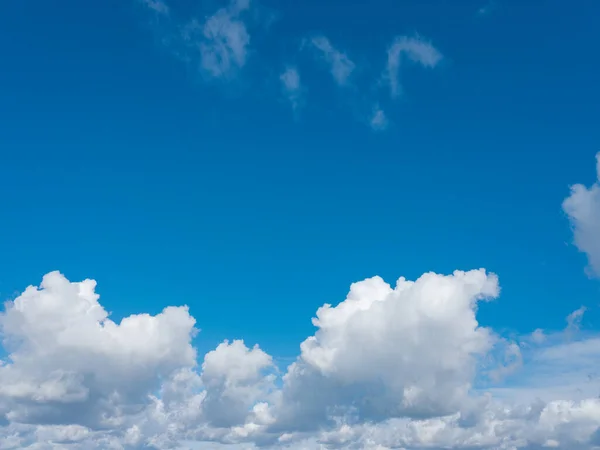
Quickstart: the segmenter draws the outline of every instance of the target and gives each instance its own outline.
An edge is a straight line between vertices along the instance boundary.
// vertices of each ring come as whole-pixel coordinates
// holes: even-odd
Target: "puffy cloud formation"
[[[581,184],[577,184],[571,187],[571,194],[563,203],[563,209],[570,219],[574,234],[574,241],[576,246],[587,255],[589,262],[589,268],[592,275],[600,276],[600,152],[596,156],[596,182],[589,188]]]
[[[600,404],[597,380],[584,380],[594,369],[600,353],[600,336],[579,339],[573,325],[583,312],[571,313],[564,333],[538,331],[511,343],[477,322],[477,303],[499,296],[498,278],[482,269],[445,275],[428,273],[411,282],[401,277],[393,288],[377,276],[352,285],[345,301],[319,308],[313,321],[318,330],[301,344],[298,358],[282,374],[271,357],[257,346],[249,347],[242,341],[223,342],[198,361],[193,344],[195,322],[185,307],[168,307],[155,316],[136,314],[114,323],[99,302],[94,281],[71,282],[58,272],[46,274],[39,287],[29,287],[0,314],[0,330],[6,355],[0,364],[0,449],[239,449],[268,448],[311,449],[530,449],[551,448],[592,450],[600,444]],[[493,385],[495,378],[487,375],[513,367],[522,375],[511,387]],[[519,365],[506,364],[505,357],[518,359]]]

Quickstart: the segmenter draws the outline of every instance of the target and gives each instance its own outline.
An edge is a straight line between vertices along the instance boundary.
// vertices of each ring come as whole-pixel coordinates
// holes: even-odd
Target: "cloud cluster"
[[[537,449],[541,448],[592,449],[600,443],[600,401],[594,391],[600,384],[590,382],[587,391],[580,377],[594,367],[600,354],[600,336],[590,336],[578,340],[571,326],[583,312],[572,313],[565,333],[548,333],[543,341],[529,337],[508,344],[493,330],[480,326],[476,317],[478,303],[499,296],[498,278],[482,269],[445,275],[426,273],[413,282],[401,277],[393,287],[377,276],[352,285],[346,299],[336,305],[322,305],[313,321],[317,331],[301,343],[298,358],[281,374],[270,355],[239,340],[222,343],[198,361],[192,342],[196,326],[186,307],[167,307],[159,315],[135,314],[115,324],[101,305],[93,281],[71,282],[56,271],[45,276],[39,287],[29,287],[0,314],[0,331],[7,356],[0,364],[0,449],[244,449],[259,448],[320,449]],[[516,350],[524,366],[522,381],[509,388],[479,386],[486,369],[504,368],[504,361],[492,358],[499,348],[514,356]],[[562,338],[569,329],[569,339]]]
[[[563,209],[570,219],[574,234],[574,241],[579,250],[585,253],[588,257],[590,273],[596,276],[600,276],[600,152],[596,156],[596,180],[589,188],[582,184],[577,184],[571,187],[571,192],[569,197],[564,200],[563,205]]]
[[[218,10],[202,20],[195,18],[178,18],[164,0],[139,0],[148,10],[171,23],[169,36],[160,40],[168,43],[174,54],[192,65],[208,80],[234,80],[247,64],[252,54],[259,55],[261,50],[252,45],[254,35],[258,34],[262,38],[267,36],[270,21],[261,19],[257,11],[258,6],[248,0],[232,0],[229,5]],[[381,104],[388,98],[381,95],[378,88],[383,83],[388,86],[391,99],[398,98],[401,93],[400,74],[403,61],[409,61],[425,68],[433,68],[441,61],[442,55],[431,43],[418,36],[396,36],[387,50],[387,60],[382,62],[383,73],[369,73],[369,67],[360,67],[361,74],[367,76],[371,81],[356,80],[355,74],[359,68],[346,52],[339,49],[325,35],[321,34],[310,38],[302,37],[302,44],[296,49],[297,53],[303,48],[309,48],[313,54],[312,62],[318,66],[326,67],[337,87],[345,88],[343,92],[346,102],[352,104],[354,109],[359,109],[358,120],[369,125],[375,131],[386,130],[390,121]],[[310,83],[305,80],[301,84],[300,67],[287,65],[279,77],[282,94],[289,102],[295,115],[307,101]],[[270,72],[273,63],[280,65],[276,58],[286,61],[294,58],[296,54],[276,55],[270,50],[272,61],[263,60],[261,66]],[[370,92],[368,101],[362,98],[365,92]],[[386,50],[382,49],[381,55],[383,61]],[[320,80],[314,80],[314,84],[321,84]],[[368,65],[376,67],[377,62]]]

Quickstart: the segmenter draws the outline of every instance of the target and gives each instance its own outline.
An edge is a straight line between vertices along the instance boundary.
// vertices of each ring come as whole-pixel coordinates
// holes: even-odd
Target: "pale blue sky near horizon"
[[[571,243],[572,233],[560,205],[573,183],[594,183],[594,159],[600,141],[599,28],[600,4],[592,1],[498,1],[484,14],[485,1],[329,2],[260,1],[262,17],[272,18],[252,38],[247,62],[231,80],[210,80],[160,42],[171,30],[137,2],[111,0],[98,2],[26,0],[0,3],[0,250],[3,262],[0,274],[0,297],[10,299],[51,270],[61,270],[71,281],[96,278],[102,304],[118,318],[134,313],[155,313],[169,305],[188,304],[200,330],[197,348],[208,350],[224,339],[243,338],[249,346],[259,343],[270,354],[282,357],[297,355],[298,344],[314,331],[310,321],[319,305],[343,301],[351,283],[377,274],[393,284],[400,275],[413,279],[428,271],[446,273],[483,267],[500,275],[501,298],[480,308],[479,322],[509,333],[529,333],[536,328],[561,329],[568,314],[583,305],[589,308],[582,326],[597,329],[599,284],[585,275],[586,259]],[[433,70],[409,66],[401,68],[402,97],[393,102],[372,85],[385,64],[386,51],[395,36],[419,34],[437,48],[444,58]],[[354,89],[338,89],[324,66],[302,49],[302,41],[315,34],[324,35],[357,65]],[[304,89],[302,106],[294,115],[279,86],[279,73],[290,63],[298,67]],[[383,105],[391,125],[376,133],[363,121],[362,100]],[[225,3],[172,1],[179,20],[212,13]]]

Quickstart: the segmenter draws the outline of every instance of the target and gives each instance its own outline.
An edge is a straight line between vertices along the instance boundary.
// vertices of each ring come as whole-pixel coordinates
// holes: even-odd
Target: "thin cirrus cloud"
[[[369,123],[371,127],[374,131],[382,131],[388,128],[389,122],[387,117],[384,111],[377,104],[373,110]]]
[[[160,40],[167,43],[173,54],[193,66],[208,80],[233,81],[248,64],[251,55],[260,53],[252,46],[254,33],[267,34],[267,23],[256,14],[258,6],[248,0],[233,0],[226,6],[219,9],[202,20],[195,18],[181,19],[165,0],[139,0],[143,5],[170,25],[172,32]],[[353,86],[360,89],[345,89],[342,101],[346,107],[350,104],[360,122],[367,123],[375,132],[387,129],[390,121],[386,112],[379,106],[373,108],[365,105],[379,105],[383,99],[376,93],[366,94],[372,98],[362,98],[361,92],[373,91],[366,86],[360,86],[361,82],[352,79],[357,67],[347,53],[334,46],[327,36],[320,34],[304,40],[302,47],[310,46],[318,64],[326,66],[335,84],[340,87]],[[404,59],[432,69],[441,61],[442,55],[432,44],[419,37],[400,36],[396,38],[388,48],[384,78],[389,84],[392,99],[402,92],[400,81],[401,66]],[[306,103],[305,94],[308,86],[306,82],[300,84],[299,67],[287,67],[279,78],[283,94],[289,101],[295,113]],[[361,72],[366,77],[370,74],[366,66]],[[377,74],[373,74],[372,80],[378,80]],[[262,67],[268,69],[268,64]]]
[[[194,17],[182,20],[175,15],[167,3],[161,0],[140,0],[143,5],[169,23],[169,31],[165,36],[161,36],[161,41],[166,43],[175,56],[198,68],[202,75],[209,79],[232,79],[247,63],[251,37],[247,20],[244,16],[250,9],[250,0],[233,0],[226,6],[218,10],[204,20],[199,20]],[[160,28],[160,33],[165,33],[164,29]]]
[[[356,67],[354,63],[345,53],[335,48],[327,37],[321,35],[313,37],[310,41],[310,43],[317,51],[319,55],[326,63],[329,67],[332,76],[337,85],[342,86],[347,85],[350,77]]]
[[[159,0],[141,0],[143,4],[151,10],[155,11],[157,13],[167,15],[169,12],[169,7],[163,1]]]
[[[208,18],[202,28],[203,39],[200,44],[202,67],[214,77],[226,76],[245,65],[250,41],[250,37],[246,25],[239,16],[249,8],[249,0],[237,0],[230,4],[229,7],[220,9],[212,16]]]
[[[287,66],[280,76],[280,80],[283,94],[289,101],[294,111],[297,111],[301,106],[303,99],[303,88],[301,82],[299,71],[296,67]]]
[[[388,49],[387,56],[387,64],[385,77],[389,83],[391,97],[398,97],[402,92],[402,88],[399,78],[400,71],[403,60],[407,59],[426,68],[433,68],[437,66],[442,59],[442,54],[430,43],[419,37],[412,37],[402,36],[395,39]]]

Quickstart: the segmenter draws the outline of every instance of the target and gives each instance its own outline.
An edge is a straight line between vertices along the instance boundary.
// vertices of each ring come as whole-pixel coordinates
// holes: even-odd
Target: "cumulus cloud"
[[[297,68],[288,66],[280,76],[280,80],[282,87],[283,94],[290,102],[294,111],[297,111],[302,102],[302,95],[303,91],[299,73]]]
[[[310,41],[311,45],[317,50],[320,56],[329,66],[331,74],[335,81],[340,86],[348,85],[349,78],[355,69],[355,65],[346,54],[335,48],[326,36],[315,36]]]
[[[385,77],[389,83],[391,96],[396,97],[400,95],[402,91],[399,79],[399,74],[403,57],[426,68],[433,68],[441,61],[442,55],[431,43],[426,41],[419,37],[412,37],[402,36],[396,38],[388,49],[387,67]]]
[[[249,347],[241,340],[223,342],[198,360],[193,344],[195,324],[186,307],[168,307],[155,316],[138,313],[115,323],[99,302],[94,281],[71,282],[56,271],[45,276],[39,287],[29,287],[0,313],[0,331],[7,356],[0,364],[0,449],[252,449],[256,448],[323,449],[377,449],[406,448],[501,449],[550,447],[591,450],[599,435],[600,403],[596,397],[597,379],[585,383],[581,377],[594,368],[600,351],[598,335],[579,339],[575,328],[568,341],[550,333],[544,340],[524,338],[526,352],[477,322],[477,304],[499,296],[498,278],[482,269],[445,275],[426,273],[413,282],[401,277],[393,287],[377,276],[352,285],[345,301],[320,307],[313,321],[317,331],[301,343],[299,357],[281,374],[272,357],[256,345]],[[504,356],[492,370],[522,374],[516,384],[482,389],[478,381],[500,344]],[[574,324],[579,313],[568,316]]]
[[[588,257],[590,273],[596,276],[600,276],[600,152],[596,156],[596,180],[589,188],[582,184],[577,184],[571,187],[571,192],[569,197],[565,199],[562,206],[570,221],[574,235],[574,242],[580,251],[585,253]]]
[[[146,400],[148,391],[158,387],[158,378],[166,377],[182,367],[194,367],[197,354],[189,342],[194,330],[195,320],[189,315],[186,307],[169,307],[156,316],[141,314],[128,317],[117,324],[108,318],[108,314],[98,302],[94,280],[71,283],[60,273],[52,272],[43,278],[40,288],[29,287],[17,299],[7,304],[5,312],[0,315],[0,329],[5,349],[10,352],[10,359],[0,366],[0,396],[8,421],[20,423],[51,424],[72,424],[96,428],[111,425],[125,411],[133,411]]]

